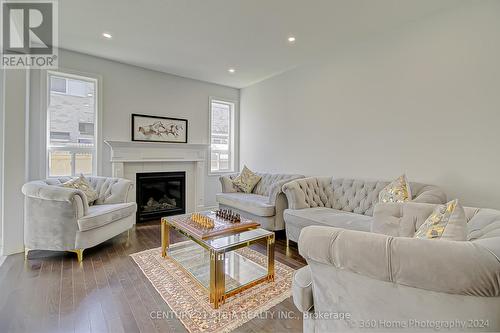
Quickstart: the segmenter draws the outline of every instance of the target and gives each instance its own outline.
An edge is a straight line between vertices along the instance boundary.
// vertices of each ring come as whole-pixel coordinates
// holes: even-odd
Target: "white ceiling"
[[[455,0],[139,0],[59,0],[59,17],[60,47],[168,73],[239,88],[247,86],[311,60],[321,54],[327,54],[349,43],[369,38],[375,34],[396,28],[404,24],[457,4]],[[295,45],[288,45],[287,38],[290,34],[297,37]],[[101,36],[104,31],[113,34],[111,41]],[[237,71],[231,75],[227,70],[233,66]]]

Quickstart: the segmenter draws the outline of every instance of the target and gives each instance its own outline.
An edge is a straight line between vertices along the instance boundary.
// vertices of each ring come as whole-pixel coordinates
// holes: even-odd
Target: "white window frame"
[[[209,122],[208,127],[209,131],[209,142],[208,165],[208,174],[214,176],[223,174],[234,173],[236,170],[236,140],[235,136],[236,128],[236,114],[237,102],[229,99],[214,97],[209,97]],[[216,171],[212,171],[211,167],[212,161],[212,147],[211,149],[212,142],[212,102],[229,105],[231,109],[230,116],[229,141],[229,160],[230,166],[229,170]]]
[[[94,108],[95,112],[94,119],[94,148],[90,151],[92,155],[92,174],[93,176],[102,174],[102,169],[100,161],[101,151],[101,145],[100,143],[102,135],[101,122],[102,124],[102,103],[101,99],[102,93],[102,81],[101,77],[97,75],[59,68],[57,71],[53,70],[44,71],[42,78],[45,91],[43,105],[45,105],[44,111],[45,121],[45,133],[44,137],[45,141],[45,151],[44,155],[45,159],[45,172],[46,178],[57,178],[62,176],[51,176],[49,168],[50,166],[50,152],[57,151],[71,151],[71,173],[70,177],[77,176],[75,173],[75,153],[84,152],[89,152],[89,149],[76,147],[72,148],[64,147],[49,147],[50,141],[50,121],[48,109],[50,101],[50,75],[65,77],[64,78],[74,79],[93,82],[96,88],[94,94]]]

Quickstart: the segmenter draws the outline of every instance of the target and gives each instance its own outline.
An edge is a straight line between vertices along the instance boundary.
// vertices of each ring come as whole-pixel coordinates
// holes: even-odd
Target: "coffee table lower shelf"
[[[274,248],[275,240],[274,233],[260,228],[245,231],[238,233],[205,240],[198,239],[182,228],[169,221],[169,218],[162,218],[161,222],[162,252],[162,257],[168,256],[177,262],[184,269],[195,278],[197,282],[208,291],[210,303],[216,310],[227,298],[237,294],[260,283],[274,281]],[[267,246],[267,266],[266,268],[234,251],[258,242],[265,242]],[[187,237],[189,241],[170,247],[169,238],[171,228],[172,229]]]

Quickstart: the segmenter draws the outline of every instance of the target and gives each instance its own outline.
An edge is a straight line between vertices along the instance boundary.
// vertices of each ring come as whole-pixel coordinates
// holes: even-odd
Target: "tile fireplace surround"
[[[105,142],[111,149],[112,176],[124,178],[131,180],[134,184],[131,201],[135,201],[136,173],[155,172],[178,171],[185,171],[186,175],[186,211],[189,212],[203,210],[205,206],[204,189],[207,170],[207,155],[209,144],[186,144],[119,141],[106,140]]]

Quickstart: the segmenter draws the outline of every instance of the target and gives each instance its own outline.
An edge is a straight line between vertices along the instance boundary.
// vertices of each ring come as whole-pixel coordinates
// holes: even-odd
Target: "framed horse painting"
[[[155,116],[136,114],[132,114],[131,128],[132,132],[132,141],[155,142],[180,143],[187,143],[188,119],[183,119]]]

